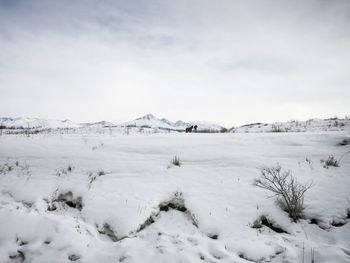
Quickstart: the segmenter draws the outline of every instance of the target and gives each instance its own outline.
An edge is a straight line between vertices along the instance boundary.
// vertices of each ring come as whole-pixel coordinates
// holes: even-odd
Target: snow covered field
[[[340,146],[339,142],[349,137],[349,131],[337,132],[295,133],[254,133],[198,134],[171,133],[165,134],[82,134],[39,134],[28,137],[21,135],[5,135],[0,137],[0,262],[145,262],[310,262],[314,250],[314,262],[350,262],[350,154],[342,156],[339,167],[324,168],[320,160],[332,155],[338,159],[350,149],[350,145]],[[313,182],[313,186],[305,195],[305,218],[296,223],[291,221],[287,213],[281,210],[269,192],[253,185],[254,179],[260,176],[259,168],[263,166],[273,166],[278,163],[286,170],[290,169],[301,183]],[[253,228],[254,222],[265,216],[278,232],[266,226]],[[179,156],[181,167],[170,164],[174,156]]]

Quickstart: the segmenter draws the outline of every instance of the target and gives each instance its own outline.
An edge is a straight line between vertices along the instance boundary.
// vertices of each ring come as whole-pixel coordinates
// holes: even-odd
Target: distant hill
[[[350,119],[328,118],[330,119],[310,119],[306,121],[300,121],[294,120],[286,122],[264,123],[256,123],[248,124],[235,128],[230,129],[231,132],[242,133],[248,133],[271,132],[304,132],[327,131],[333,131],[350,130]]]

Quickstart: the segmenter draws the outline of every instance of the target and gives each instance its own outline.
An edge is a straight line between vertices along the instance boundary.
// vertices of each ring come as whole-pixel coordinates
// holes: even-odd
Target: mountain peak
[[[138,120],[144,119],[149,120],[156,119],[156,117],[152,114],[151,115],[150,113],[145,115],[142,117],[136,119]]]

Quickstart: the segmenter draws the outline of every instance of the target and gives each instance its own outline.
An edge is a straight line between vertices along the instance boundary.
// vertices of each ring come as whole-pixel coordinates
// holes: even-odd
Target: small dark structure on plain
[[[186,134],[187,133],[191,133],[193,128],[194,128],[193,124],[192,126],[185,129]]]

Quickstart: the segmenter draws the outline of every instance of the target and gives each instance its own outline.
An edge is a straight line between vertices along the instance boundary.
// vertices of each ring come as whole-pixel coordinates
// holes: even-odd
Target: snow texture
[[[175,262],[311,262],[311,249],[313,249],[315,262],[350,262],[350,162],[349,145],[342,145],[338,143],[350,138],[349,131],[302,133],[240,133],[208,134],[162,133],[152,134],[131,132],[128,137],[122,130],[115,129],[108,133],[98,133],[100,128],[83,133],[41,133],[34,135],[4,135],[0,137],[0,262]],[[296,223],[292,222],[287,213],[280,209],[269,192],[253,185],[254,179],[260,176],[259,166],[275,166],[278,162],[285,170],[290,169],[301,184],[313,181],[313,187],[306,192],[304,218]],[[332,155],[339,160],[340,166],[324,168],[320,160]],[[280,233],[258,221],[262,220],[285,231]],[[181,166],[175,166],[170,163],[174,156],[180,157]]]

